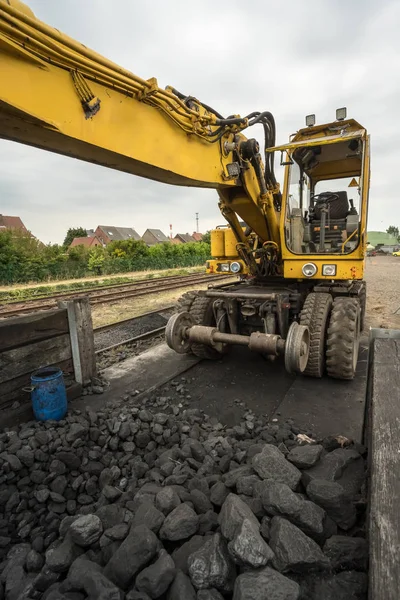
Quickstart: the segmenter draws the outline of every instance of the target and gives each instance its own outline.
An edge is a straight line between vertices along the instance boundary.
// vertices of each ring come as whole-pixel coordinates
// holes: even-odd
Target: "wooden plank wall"
[[[75,378],[77,382],[83,385],[88,385],[96,374],[96,359],[95,355],[93,327],[89,297],[82,297],[72,300],[74,301],[59,302],[59,308],[67,309],[67,314],[69,326],[69,331],[74,367]]]
[[[389,337],[385,339],[373,339],[371,343],[370,356],[369,386],[366,436],[369,448],[369,545],[370,551],[369,600],[398,600],[400,596],[400,563],[399,559],[400,539],[400,520],[399,516],[400,496],[400,339]]]
[[[55,365],[60,367],[64,372],[74,373],[67,310],[63,308],[24,316],[0,320],[0,408],[6,408],[16,400],[23,401],[30,399],[30,393],[23,392],[23,388],[30,385],[30,377],[33,371],[43,366]]]

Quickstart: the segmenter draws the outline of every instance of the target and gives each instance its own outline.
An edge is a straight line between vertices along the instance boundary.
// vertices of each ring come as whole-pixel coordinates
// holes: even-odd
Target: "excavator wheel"
[[[213,308],[213,300],[203,296],[196,296],[193,301],[190,308],[189,313],[197,325],[212,326],[216,326]],[[225,343],[221,352],[210,346],[197,343],[193,343],[191,346],[192,353],[198,357],[203,359],[214,360],[220,359],[222,355],[228,351],[229,347]]]
[[[194,325],[193,317],[187,312],[180,312],[172,315],[168,321],[165,331],[165,339],[169,347],[179,354],[186,354],[190,353],[190,341],[185,335],[185,330]]]
[[[333,303],[327,337],[326,365],[328,376],[338,379],[350,380],[354,378],[357,364],[360,338],[360,330],[361,312],[359,300],[355,298],[345,297],[336,297]]]
[[[198,293],[197,291],[190,291],[185,293],[178,299],[177,306],[176,308],[177,312],[189,312],[192,304]]]
[[[312,292],[307,296],[301,312],[300,320],[300,324],[308,327],[310,334],[310,348],[309,357],[306,368],[303,374],[311,377],[320,378],[323,376],[325,365],[325,343],[330,314],[333,302],[331,294],[325,293],[318,293]]]
[[[293,321],[289,329],[285,342],[285,353],[284,358],[286,371],[289,373],[303,373],[307,365],[310,347],[310,336],[308,327],[300,325],[295,321]]]
[[[189,312],[192,304],[198,293],[197,291],[188,291],[181,296],[178,300],[176,307],[176,312],[180,313],[185,312]],[[189,354],[193,354],[192,350],[193,349],[189,348],[186,353]]]

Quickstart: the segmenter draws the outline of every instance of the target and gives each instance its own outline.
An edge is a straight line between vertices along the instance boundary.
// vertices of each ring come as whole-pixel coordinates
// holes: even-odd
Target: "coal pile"
[[[155,396],[141,401],[130,399],[95,412],[72,411],[64,421],[42,423],[30,422],[0,433],[0,600],[146,600],[153,599],[176,600],[322,600],[367,600],[367,544],[365,538],[365,448],[344,438],[312,439],[311,433],[298,430],[292,422],[272,423],[249,412],[241,424],[230,429],[183,403],[176,405],[176,398]]]

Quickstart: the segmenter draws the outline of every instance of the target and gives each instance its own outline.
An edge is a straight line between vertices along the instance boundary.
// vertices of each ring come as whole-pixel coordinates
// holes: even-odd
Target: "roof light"
[[[346,119],[347,113],[347,111],[346,107],[343,107],[336,110],[336,119],[340,121]]]
[[[306,126],[310,127],[314,126],[316,121],[315,114],[311,114],[306,116]]]

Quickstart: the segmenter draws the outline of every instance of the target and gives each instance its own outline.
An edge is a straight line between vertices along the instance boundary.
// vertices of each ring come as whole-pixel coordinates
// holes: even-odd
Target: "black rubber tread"
[[[198,293],[197,291],[189,291],[185,293],[178,299],[178,300],[176,308],[176,312],[189,312],[192,304]]]
[[[215,322],[213,310],[213,300],[204,296],[197,296],[192,303],[189,312],[197,325],[215,326]],[[203,344],[195,343],[191,345],[192,353],[199,358],[211,360],[216,360],[221,358],[222,354],[213,348]]]
[[[318,293],[312,292],[306,297],[300,317],[300,324],[308,327],[310,332],[310,348],[309,357],[306,368],[303,374],[312,377],[319,378],[323,377],[325,365],[325,343],[330,314],[333,302],[331,294],[327,293]]]
[[[355,298],[343,297],[339,297],[334,299],[327,336],[326,367],[329,376],[338,379],[350,380],[354,378],[355,372],[355,368],[353,359],[355,350],[358,352],[360,336],[360,307],[359,300]]]

